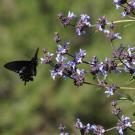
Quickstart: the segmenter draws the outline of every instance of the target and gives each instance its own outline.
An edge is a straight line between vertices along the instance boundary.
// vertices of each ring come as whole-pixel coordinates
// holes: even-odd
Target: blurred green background
[[[111,50],[109,42],[102,33],[98,33],[93,29],[90,30],[88,34],[80,37],[77,36],[72,28],[68,29],[62,27],[57,18],[57,14],[60,12],[68,13],[68,11],[72,11],[79,16],[82,13],[86,13],[91,16],[91,21],[93,25],[99,16],[106,15],[110,21],[120,19],[120,12],[115,10],[112,0],[93,0],[95,1],[87,0],[83,1],[79,0],[8,0],[0,0],[0,62],[1,60],[0,69],[0,135],[54,135],[59,134],[58,126],[61,121],[66,125],[68,131],[73,131],[73,124],[78,117],[85,123],[91,122],[89,123],[101,124],[106,128],[112,127],[118,120],[111,114],[111,108],[110,103],[111,99],[106,97],[103,90],[98,89],[93,86],[85,85],[81,87],[74,87],[72,80],[65,80],[58,79],[54,81],[50,78],[50,69],[48,66],[39,64],[37,76],[34,81],[29,83],[25,86],[16,74],[5,69],[3,66],[7,62],[15,60],[27,60],[32,57],[37,47],[40,47],[39,58],[42,57],[42,48],[47,48],[51,51],[55,51],[56,45],[53,40],[54,32],[59,32],[66,41],[70,41],[72,45],[71,52],[77,51],[80,48],[87,50],[87,61],[94,55],[96,55],[102,59],[107,56],[107,57],[111,57]],[[119,46],[120,42],[134,46],[135,42],[134,38],[135,32],[135,25],[133,23],[124,28],[125,24],[118,24],[116,30],[120,32],[123,38],[121,41],[115,41],[115,46]],[[116,82],[121,86],[130,86],[135,87],[135,82],[130,83],[128,74],[112,74],[110,77],[110,82]],[[126,115],[131,116],[135,110],[135,105],[127,101],[123,102],[120,102],[119,106],[121,106]],[[128,91],[128,94],[135,95],[135,91]],[[89,76],[88,80],[93,83],[92,76]],[[127,93],[127,90],[122,91]]]

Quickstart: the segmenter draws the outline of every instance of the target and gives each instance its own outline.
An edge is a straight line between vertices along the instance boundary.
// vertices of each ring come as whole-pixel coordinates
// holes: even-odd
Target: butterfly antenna
[[[34,57],[37,58],[38,53],[39,49],[38,47],[37,49]]]
[[[26,81],[24,81],[24,85],[26,86]]]
[[[32,59],[32,60],[36,60],[38,55],[39,48],[37,48],[34,56]]]

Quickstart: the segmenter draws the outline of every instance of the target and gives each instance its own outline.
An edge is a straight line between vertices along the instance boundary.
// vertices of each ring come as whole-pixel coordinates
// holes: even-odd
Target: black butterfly
[[[19,61],[13,61],[5,64],[4,67],[19,74],[20,78],[20,80],[21,78],[23,82],[24,80],[24,85],[26,85],[26,82],[33,81],[33,76],[36,76],[37,71],[36,67],[37,69],[38,61],[38,55],[37,57],[39,49],[38,47],[37,49],[34,56],[30,61],[23,61],[25,60]]]

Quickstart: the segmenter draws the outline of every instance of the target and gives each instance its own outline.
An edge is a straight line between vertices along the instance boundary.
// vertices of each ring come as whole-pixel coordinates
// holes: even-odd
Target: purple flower
[[[71,20],[73,20],[76,16],[74,13],[69,11],[67,17],[65,17],[63,13],[59,13],[58,15],[59,21],[60,19],[61,24],[63,24],[63,26],[67,26],[70,25]]]
[[[82,122],[81,122],[79,118],[78,118],[75,124],[75,127],[79,129],[85,128],[84,127],[84,126]]]
[[[75,61],[75,62],[79,64],[80,62],[81,64],[83,59],[86,55],[86,51],[81,49],[80,50],[77,54],[76,52]]]
[[[127,51],[130,57],[132,57],[134,50],[135,52],[135,47],[130,48],[130,46]]]
[[[74,81],[74,84],[77,86],[82,86],[84,82],[85,78],[85,73],[83,69],[82,70],[76,69],[76,70],[71,76]]]
[[[67,66],[72,69],[76,69],[76,62],[74,61],[68,61]]]
[[[57,63],[54,68],[55,69],[51,70],[51,76],[54,81],[57,76],[58,76],[62,77],[61,76],[65,75],[64,72],[65,69],[67,68],[66,59],[65,57],[59,54],[58,53],[56,59]]]
[[[128,15],[129,14],[125,11],[124,10],[121,14],[122,17],[124,17]]]
[[[114,35],[114,39],[122,39],[122,36],[121,38],[120,33],[115,33]]]
[[[104,77],[106,80],[107,74],[107,70],[104,63],[102,62],[98,65],[99,71]]]
[[[104,16],[102,16],[98,18],[98,21],[96,25],[96,29],[100,31],[104,31],[105,29],[105,27],[108,22],[107,18]]]
[[[60,54],[64,55],[64,54],[68,53],[68,46],[70,43],[69,42],[65,42],[63,46],[59,45],[57,45],[57,53]]]
[[[63,71],[61,70],[59,70],[55,71],[57,70],[51,70],[51,76],[54,81],[57,76],[62,76],[63,75]]]
[[[56,59],[57,62],[59,63],[63,63],[68,59],[60,54],[57,54]]]
[[[113,0],[114,4],[116,5],[116,9],[118,9],[121,5],[126,3],[128,1],[126,0]]]
[[[119,108],[116,108],[114,107],[112,111],[113,114],[117,116],[123,111]]]
[[[112,85],[108,87],[106,87],[105,95],[106,93],[108,98],[109,97],[113,95],[115,94],[113,93],[117,90],[117,86],[113,84],[114,85]]]
[[[90,27],[91,25],[89,21],[90,17],[86,14],[81,14],[80,17],[81,15],[81,19],[85,25]]]
[[[129,127],[132,127],[132,123],[129,117],[122,116],[121,119],[117,124],[117,129],[120,135],[124,135],[123,130]]]
[[[86,33],[85,28],[92,26],[91,25],[89,21],[90,17],[86,14],[82,14],[80,15],[81,17],[77,23],[76,26],[76,32],[78,36],[79,34],[79,36]]]
[[[105,95],[106,93],[108,98],[109,97],[113,95],[114,93],[113,89],[111,87],[107,87],[106,92],[105,90]]]
[[[79,55],[82,57],[86,56],[86,50],[84,50],[80,49]]]
[[[117,100],[112,100],[111,105],[115,107],[117,104]]]
[[[43,50],[44,54],[42,58],[40,58],[41,62],[41,64],[47,64],[51,62],[53,58],[53,56],[54,54],[49,52],[48,53],[46,49]]]
[[[59,127],[60,133],[60,135],[69,135],[69,133],[65,132],[65,126],[61,123]]]
[[[107,30],[102,31],[105,33],[108,38],[112,41],[116,39],[122,39],[122,36],[121,38],[120,33],[115,33],[111,31]]]
[[[98,125],[91,125],[91,129],[95,135],[104,135],[105,131],[105,130],[102,126]]]
[[[77,122],[75,123],[75,127],[80,130],[81,134],[83,135],[84,134],[88,134],[91,129],[91,125],[89,123],[86,125],[83,124],[80,120],[81,119],[77,119]]]

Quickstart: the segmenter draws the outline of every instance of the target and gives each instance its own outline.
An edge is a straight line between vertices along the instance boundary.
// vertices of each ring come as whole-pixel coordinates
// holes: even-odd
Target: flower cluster
[[[104,127],[100,125],[96,125],[94,124],[92,125],[88,123],[89,124],[84,125],[80,120],[81,119],[77,119],[76,123],[75,124],[75,128],[80,130],[81,135],[85,135],[91,133],[95,135],[104,135],[105,131]]]
[[[113,51],[113,56],[114,58],[119,60],[123,66],[123,70],[126,72],[128,72],[132,75],[134,76],[135,72],[135,52],[134,54],[135,50],[135,47],[129,47],[127,48],[122,45],[118,48],[118,49]]]
[[[69,133],[65,131],[65,127],[66,128],[64,124],[60,123],[59,127],[60,133],[60,135],[69,135]]]
[[[91,26],[91,23],[89,21],[90,17],[86,14],[82,14],[80,15],[80,19],[77,20],[75,24],[72,24],[71,22],[74,18],[75,20],[76,15],[72,12],[69,11],[67,17],[63,16],[65,15],[61,13],[57,15],[59,16],[58,17],[60,21],[63,26],[74,26],[75,28],[75,32],[76,30],[77,35],[79,35],[79,36],[86,33],[86,29]]]
[[[41,64],[48,64],[53,68],[50,70],[52,79],[54,80],[58,77],[61,77],[65,79],[69,78],[73,80],[74,85],[78,86],[82,86],[85,84],[92,85],[99,88],[103,90],[107,97],[112,97],[110,96],[119,97],[122,101],[122,98],[133,102],[134,101],[129,95],[125,96],[121,91],[123,89],[130,89],[127,87],[121,87],[114,83],[110,84],[109,80],[109,76],[112,72],[120,74],[124,72],[131,75],[134,80],[135,78],[135,47],[130,46],[126,47],[122,44],[118,48],[112,47],[112,57],[105,57],[102,61],[96,56],[94,56],[87,61],[86,62],[86,58],[87,52],[81,48],[76,52],[74,54],[70,54],[69,46],[70,48],[70,42],[65,41],[64,43],[58,32],[56,32],[54,38],[55,43],[56,41],[57,47],[55,53],[48,52],[48,49],[43,49],[43,56],[41,59]],[[85,34],[88,28],[96,27],[96,31],[103,32],[110,41],[112,46],[112,42],[116,39],[121,39],[120,33],[114,32],[115,24],[121,21],[115,21],[109,22],[106,16],[100,16],[96,24],[92,25],[90,22],[90,17],[86,14],[81,14],[79,20],[74,13],[69,11],[67,17],[62,13],[59,14],[58,17],[61,23],[65,27],[70,26],[74,28],[77,35],[81,35]],[[105,133],[115,129],[120,135],[124,135],[124,131],[128,129],[132,129],[132,124],[135,122],[131,122],[130,118],[126,116],[122,111],[120,107],[117,106],[118,101],[114,100],[112,102],[113,109],[111,113],[118,118],[118,122],[116,123],[115,127],[105,130],[104,126],[93,124],[83,124],[78,118],[75,124],[75,128],[80,130],[81,135],[93,134],[94,135],[104,135]],[[114,4],[115,4],[117,9],[120,7],[124,8],[124,12],[120,13],[124,16],[135,15],[135,0],[113,0]],[[65,127],[62,123],[59,128],[60,130],[60,135],[69,135],[69,133],[65,132]],[[93,79],[96,83],[89,82],[87,75],[91,75]],[[129,21],[135,21],[135,17],[129,16],[134,20]],[[82,67],[85,65],[85,68]]]
[[[129,117],[127,117],[123,115],[122,116],[117,124],[117,129],[120,135],[124,135],[124,132],[123,131],[128,128],[131,128],[132,127],[132,123]]]
[[[117,102],[118,101],[114,100],[112,102],[113,109],[112,113],[116,116],[117,116],[119,120],[118,120],[117,124],[116,129],[119,133],[120,135],[124,135],[124,130],[128,128],[131,128],[132,127],[132,123],[129,117],[125,116],[124,115],[122,111],[118,106],[117,108]]]
[[[131,14],[131,15],[135,15],[135,0],[129,0],[131,1],[123,0],[113,0],[115,5],[116,5],[116,8],[119,9],[119,7],[123,7],[124,9],[124,11],[120,14],[124,17],[127,16]]]
[[[85,30],[86,28],[91,26],[91,25],[89,21],[90,17],[86,14],[82,14],[80,15],[81,17],[76,24],[76,31],[77,35],[81,35],[85,33]]]
[[[91,61],[90,60],[91,71],[92,75],[97,76],[99,73],[99,75],[103,75],[104,77],[104,79],[109,75],[107,74],[112,72],[110,71],[116,71],[117,69],[117,62],[116,64],[115,60],[112,60],[108,58],[105,58],[105,60],[100,62],[98,58],[95,56],[94,55]]]
[[[99,31],[103,32],[106,36],[109,40],[110,39],[111,42],[116,39],[122,39],[122,36],[121,38],[120,33],[115,33],[114,31],[114,27],[115,27],[113,22],[110,23],[105,16],[100,16],[102,17],[99,17],[96,25],[96,29]],[[107,25],[109,25],[109,26],[108,30],[107,27],[106,29]]]
[[[77,16],[74,14],[74,13],[69,11],[67,17],[65,17],[63,13],[59,13],[58,15],[58,19],[59,19],[61,23],[64,27],[70,25],[72,20]]]
[[[43,49],[43,53],[44,53],[43,57],[41,59],[41,63],[44,64],[50,64],[53,69],[51,71],[51,77],[52,77],[54,81],[54,79],[59,76],[59,77],[63,77],[65,78],[69,77],[69,78],[73,79],[74,83],[77,86],[82,86],[85,80],[85,71],[84,69],[80,69],[79,70],[78,65],[83,62],[83,60],[86,55],[86,51],[81,49],[80,50],[79,52],[76,52],[74,56],[68,53],[69,49],[69,42],[64,42],[64,44],[63,45],[59,44],[57,44],[57,49],[55,54],[56,54],[55,62],[53,61],[52,57],[54,54],[47,51],[47,49]],[[73,60],[68,60],[70,59],[66,56],[70,56],[72,59]],[[57,35],[58,37],[58,34]]]
[[[81,49],[77,52],[74,54],[70,54],[69,50],[70,42],[65,41],[62,45],[60,34],[56,33],[54,38],[57,45],[56,52],[54,53],[49,53],[47,49],[43,49],[43,53],[44,53],[43,57],[41,59],[41,63],[44,64],[50,64],[53,69],[49,72],[51,72],[51,76],[54,81],[56,77],[71,78],[76,86],[81,86],[84,84],[91,84],[99,87],[104,89],[107,96],[108,97],[113,96],[115,91],[120,88],[114,84],[108,84],[107,81],[108,76],[113,72],[116,73],[122,73],[122,71],[124,71],[134,76],[135,68],[135,56],[134,51],[135,53],[135,48],[133,47],[129,47],[127,48],[122,45],[121,44],[119,48],[113,50],[112,55],[112,59],[106,57],[104,60],[105,61],[101,61],[95,56],[94,55],[90,61],[86,61],[85,59],[86,55],[86,50]],[[91,73],[93,77],[97,80],[98,84],[93,84],[86,81],[86,76],[89,72],[89,74]],[[88,71],[83,69],[78,66],[81,65],[84,64],[88,65],[89,70]],[[54,59],[53,59],[55,56],[55,62]]]

